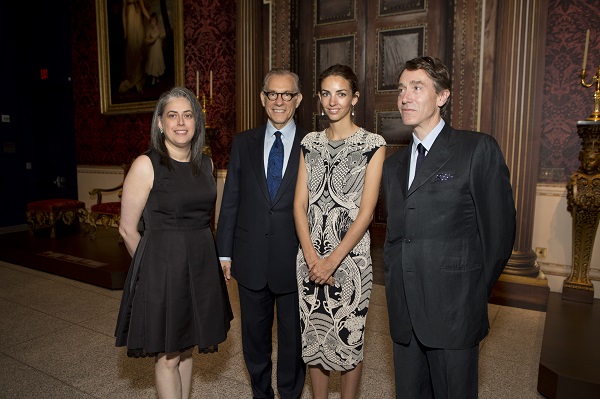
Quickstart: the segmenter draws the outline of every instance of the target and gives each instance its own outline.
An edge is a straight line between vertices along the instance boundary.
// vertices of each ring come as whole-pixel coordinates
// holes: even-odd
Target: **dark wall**
[[[1,7],[2,13],[0,40],[4,54],[0,69],[1,91],[0,112],[11,121],[0,123],[0,139],[2,143],[2,155],[0,163],[3,179],[2,212],[0,216],[0,225],[24,224],[26,202],[46,198],[77,198],[74,131],[73,90],[71,75],[71,39],[69,9],[69,0],[59,0],[52,2],[41,2],[34,7],[25,2],[4,2]],[[28,23],[22,23],[25,15]]]
[[[25,202],[27,187],[24,154],[24,145],[26,141],[23,134],[17,129],[19,104],[16,74],[16,66],[14,62],[16,48],[14,28],[13,24],[15,11],[8,5],[1,5],[0,10],[0,44],[6,57],[6,61],[0,63],[0,114],[5,118],[9,118],[10,122],[3,120],[0,124],[0,168],[2,172],[4,189],[1,198],[1,208],[4,214],[0,219],[0,226],[19,224],[24,222]]]

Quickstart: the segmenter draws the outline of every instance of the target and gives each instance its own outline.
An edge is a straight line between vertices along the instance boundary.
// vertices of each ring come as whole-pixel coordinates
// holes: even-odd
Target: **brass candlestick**
[[[582,70],[581,77],[581,85],[587,88],[592,87],[595,83],[596,89],[594,93],[594,112],[587,118],[584,120],[591,121],[600,121],[600,66],[599,64],[597,73],[592,78],[592,82],[588,84],[585,82],[586,76],[586,71],[585,66]]]
[[[207,98],[205,94],[200,95],[202,96],[197,96],[198,101],[200,102],[205,119],[205,144],[202,151],[206,154],[212,157],[212,151],[210,145],[210,140],[215,130],[207,123],[208,108],[212,106],[213,100],[212,96]]]
[[[199,100],[201,105],[202,105],[202,112],[204,112],[204,124],[205,122],[207,128],[209,128],[210,127],[206,118],[208,114],[208,107],[212,107],[212,96],[206,99],[206,95],[202,94],[202,99],[197,99]]]
[[[202,110],[204,114],[205,118],[205,126],[206,128],[210,128],[207,121],[208,109],[208,108],[212,106],[213,99],[212,96],[208,98],[203,94],[200,96],[196,96],[202,107]]]

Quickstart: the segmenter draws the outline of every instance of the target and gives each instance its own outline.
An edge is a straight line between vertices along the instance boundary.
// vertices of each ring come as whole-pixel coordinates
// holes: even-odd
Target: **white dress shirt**
[[[279,130],[274,127],[270,121],[268,121],[265,134],[264,147],[264,165],[265,177],[267,174],[267,169],[269,154],[272,146],[275,140],[275,131],[281,131],[281,138],[284,148],[284,156],[282,174],[282,178],[285,174],[286,168],[289,160],[295,136],[296,126],[293,118],[283,129]]]
[[[411,153],[411,157],[409,175],[409,182],[408,187],[410,187],[414,179],[415,175],[415,171],[418,152],[417,148],[418,144],[422,144],[425,149],[425,157],[427,155],[434,142],[445,125],[445,121],[441,118],[440,121],[432,131],[427,135],[423,141],[420,141],[417,137],[413,131],[413,139]]]

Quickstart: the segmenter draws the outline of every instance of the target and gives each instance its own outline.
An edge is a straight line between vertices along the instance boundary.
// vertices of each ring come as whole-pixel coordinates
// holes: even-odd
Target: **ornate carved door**
[[[319,73],[335,63],[346,64],[353,68],[359,79],[360,98],[355,110],[357,124],[372,132],[383,135],[388,144],[387,155],[410,143],[412,130],[403,125],[397,107],[397,86],[398,68],[404,61],[424,54],[439,57],[450,67],[452,57],[448,56],[452,40],[452,2],[441,0],[311,0],[300,2],[298,15],[299,39],[298,71],[300,76],[304,100],[299,112],[299,124],[309,130],[319,130],[326,127],[318,112],[316,82]],[[385,211],[380,200],[376,210],[374,223],[383,225]]]

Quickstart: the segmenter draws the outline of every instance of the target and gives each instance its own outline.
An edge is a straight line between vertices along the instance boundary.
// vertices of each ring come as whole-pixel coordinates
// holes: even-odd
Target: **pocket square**
[[[454,176],[452,174],[448,173],[438,173],[434,181],[445,181],[449,180],[454,179]]]

